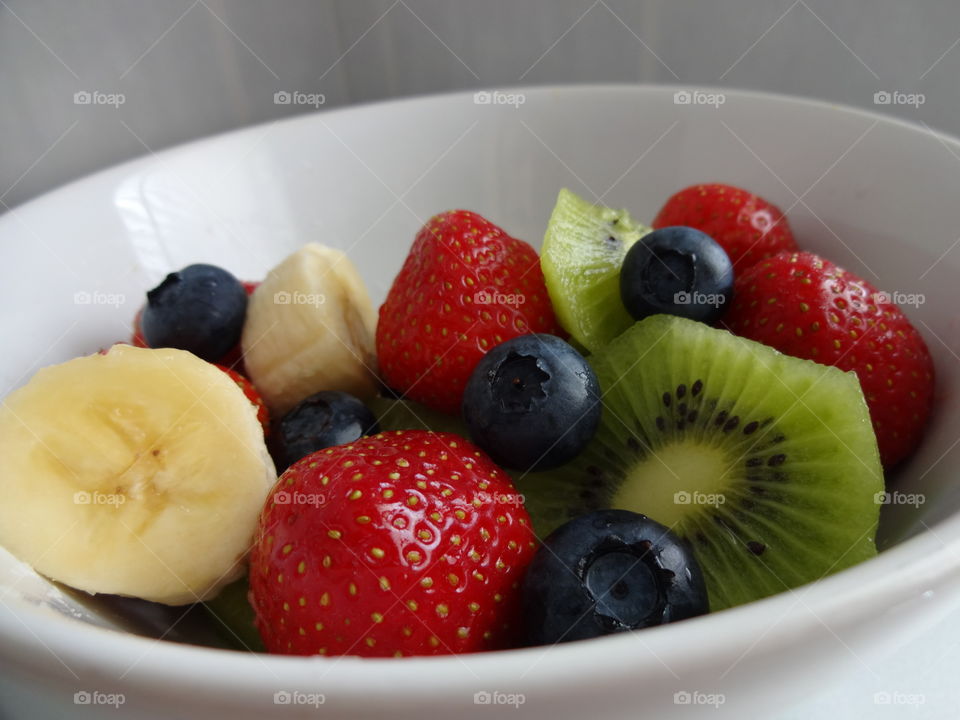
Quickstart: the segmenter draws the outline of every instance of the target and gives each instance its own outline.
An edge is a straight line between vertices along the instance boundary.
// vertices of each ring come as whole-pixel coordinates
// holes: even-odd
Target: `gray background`
[[[326,107],[452,89],[566,82],[667,82],[696,88],[718,84],[804,95],[873,108],[875,91],[925,94],[923,105],[885,105],[879,109],[922,121],[947,132],[960,133],[960,89],[955,81],[960,65],[960,2],[951,0],[412,0],[0,0],[0,211],[96,169],[200,136],[315,109],[307,105],[275,104],[277,91],[324,94]],[[121,93],[126,101],[121,106],[74,104],[75,92]]]

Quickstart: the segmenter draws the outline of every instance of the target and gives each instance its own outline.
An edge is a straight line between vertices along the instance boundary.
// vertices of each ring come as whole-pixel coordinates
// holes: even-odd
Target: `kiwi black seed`
[[[544,534],[570,517],[608,506],[644,513],[689,541],[705,574],[712,610],[728,607],[804,584],[872,556],[879,509],[874,496],[883,489],[883,476],[867,408],[856,376],[829,367],[782,355],[765,346],[689,320],[661,315],[650,317],[634,325],[590,357],[603,391],[604,414],[594,440],[573,463],[557,471],[516,478],[539,533]]]

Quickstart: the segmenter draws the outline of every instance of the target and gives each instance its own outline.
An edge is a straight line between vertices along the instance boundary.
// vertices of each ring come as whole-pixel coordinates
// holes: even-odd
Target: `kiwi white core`
[[[718,447],[683,440],[664,445],[633,466],[612,499],[612,507],[648,514],[669,527],[692,512],[712,509],[725,502],[724,492],[739,478],[731,477],[729,470],[735,466],[725,449]]]

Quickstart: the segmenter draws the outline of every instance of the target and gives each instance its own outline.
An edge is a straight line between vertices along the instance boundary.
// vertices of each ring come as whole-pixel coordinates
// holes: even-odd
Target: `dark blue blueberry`
[[[245,318],[248,298],[243,286],[233,275],[219,267],[203,264],[195,264],[168,275],[161,284],[147,293],[147,303],[142,314],[141,325],[144,337],[149,347],[172,347],[189,351],[207,361],[216,362],[239,342]]]
[[[308,397],[282,417],[270,436],[270,448],[278,474],[298,460],[318,450],[355,441],[365,435],[371,435],[381,432],[377,420],[364,403],[348,393],[337,391],[322,391]]]
[[[632,246],[624,258],[620,276],[621,299],[628,312],[637,320],[656,314],[671,314],[706,323],[712,323],[720,317],[732,298],[734,279],[733,267],[724,249],[705,233],[690,227],[676,226],[654,230]]]
[[[463,396],[462,412],[472,440],[500,465],[523,471],[548,469],[565,463],[580,453],[595,433],[601,414],[600,392],[596,376],[586,360],[571,346],[559,338],[546,334],[531,334],[513,338],[493,348],[481,360],[470,377]]]
[[[710,609],[702,573],[688,546],[665,527],[643,515],[624,510],[601,510],[572,519],[548,536],[527,570],[522,589],[524,622],[530,644],[538,645],[590,638],[628,630],[640,629],[704,614]]]

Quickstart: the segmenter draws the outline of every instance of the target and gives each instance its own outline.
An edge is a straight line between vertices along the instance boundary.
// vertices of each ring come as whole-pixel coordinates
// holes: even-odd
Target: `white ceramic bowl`
[[[209,139],[123,165],[54,192],[0,217],[0,304],[6,341],[0,364],[0,389],[22,385],[34,369],[125,339],[141,293],[170,270],[198,260],[224,265],[243,278],[256,278],[301,243],[314,240],[347,249],[379,302],[418,228],[432,213],[456,206],[477,210],[519,237],[538,243],[561,185],[649,219],[672,191],[697,181],[724,181],[751,188],[786,209],[798,241],[890,291],[925,295],[925,304],[906,308],[930,344],[938,371],[937,408],[922,450],[893,480],[901,491],[925,494],[922,507],[885,507],[880,557],[811,585],[739,608],[643,632],[553,647],[432,659],[376,660],[260,656],[154,640],[124,630],[160,635],[181,612],[154,614],[135,604],[109,605],[78,600],[0,553],[0,665],[52,707],[104,717],[104,707],[74,705],[74,692],[123,693],[125,703],[109,717],[290,717],[313,714],[315,708],[275,703],[276,692],[323,693],[322,713],[337,717],[488,717],[498,710],[528,717],[611,718],[754,714],[771,710],[862,667],[858,656],[898,642],[955,604],[960,594],[960,483],[956,482],[960,324],[955,303],[960,257],[960,143],[912,125],[854,109],[778,96],[729,91],[720,105],[675,102],[676,87],[607,86],[528,89],[513,97],[465,93],[393,102],[310,115]],[[474,694],[486,692],[523,693],[520,707],[475,704]],[[167,637],[191,638],[190,616]],[[723,694],[722,706],[703,705],[710,694]],[[127,301],[111,306],[110,293]]]

